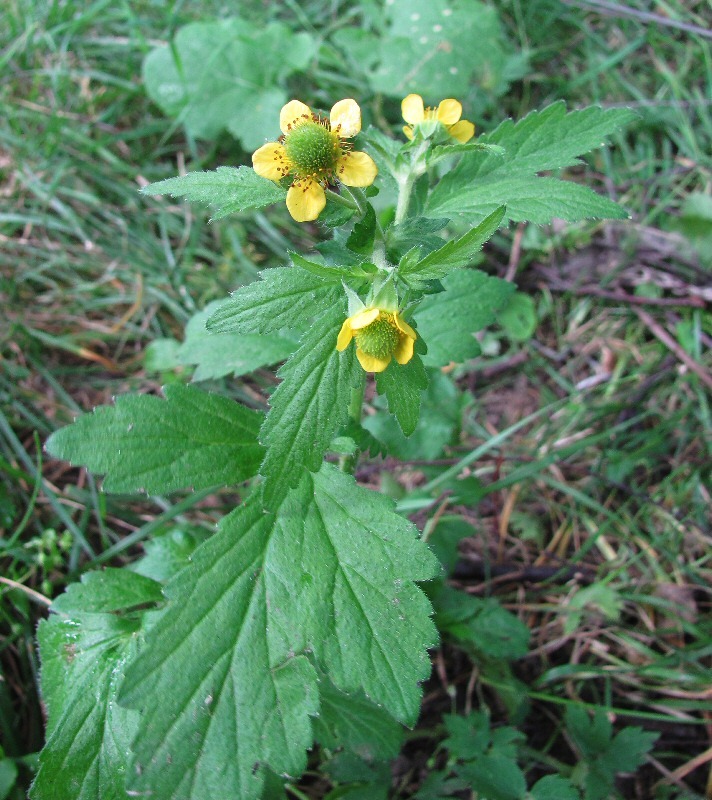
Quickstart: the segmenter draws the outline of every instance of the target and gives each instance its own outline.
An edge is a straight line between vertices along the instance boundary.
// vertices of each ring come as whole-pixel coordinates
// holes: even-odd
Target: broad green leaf
[[[322,314],[302,339],[300,349],[282,366],[277,375],[283,380],[270,398],[270,410],[260,433],[260,440],[267,450],[260,472],[266,479],[265,500],[271,505],[299,481],[304,468],[313,471],[318,470],[330,442],[347,420],[351,390],[361,378],[362,371],[355,354],[355,347],[350,346],[343,352],[336,351],[336,342],[339,331],[346,316],[346,308],[342,292],[342,299]]]
[[[411,92],[420,93],[431,106],[446,97],[463,97],[469,93],[473,83],[498,96],[507,90],[510,81],[524,74],[527,61],[514,55],[512,46],[506,41],[496,9],[475,0],[393,0],[384,6],[389,26],[387,33],[374,40],[372,47],[378,54],[378,63],[371,71],[370,79],[373,90],[401,99]]]
[[[394,718],[362,696],[340,692],[323,679],[320,683],[320,713],[314,722],[315,738],[322,746],[332,749],[346,748],[368,761],[388,760],[397,757],[403,740],[403,728]]]
[[[123,701],[144,711],[134,746],[136,757],[129,779],[131,791],[152,791],[153,800],[203,800],[207,797],[259,798],[265,764],[278,774],[300,774],[306,764],[305,750],[312,744],[312,718],[318,711],[318,675],[303,653],[307,653],[341,692],[361,692],[398,719],[412,724],[419,710],[419,683],[430,670],[426,649],[436,639],[426,598],[412,581],[430,579],[438,565],[409,522],[395,514],[390,500],[357,486],[353,478],[325,464],[317,475],[304,472],[301,481],[275,513],[266,512],[258,493],[222,521],[216,534],[194,553],[191,565],[167,585],[168,607],[148,633],[148,643],[130,669],[123,687]]]
[[[185,340],[176,353],[180,364],[196,366],[192,381],[212,380],[228,375],[240,376],[269,365],[285,360],[298,346],[296,339],[285,334],[261,334],[215,333],[209,332],[206,327],[207,321],[223,301],[214,301],[203,310],[190,318],[185,330]]]
[[[626,727],[614,736],[612,726],[603,707],[597,707],[591,717],[586,709],[575,706],[566,706],[565,723],[570,737],[582,757],[574,774],[578,775],[579,781],[586,787],[586,797],[592,800],[603,800],[609,796],[617,773],[633,771],[645,761],[645,757],[659,736],[658,732],[645,731],[639,727]]]
[[[501,146],[487,143],[479,139],[464,143],[455,143],[433,147],[431,158],[429,160],[431,163],[446,157],[481,151],[485,151],[502,156],[505,151]]]
[[[429,384],[422,394],[420,411],[416,427],[410,436],[406,437],[390,415],[380,411],[376,414],[365,416],[362,426],[387,448],[387,452],[403,460],[421,459],[432,460],[440,457],[445,446],[452,443],[453,438],[461,423],[462,412],[467,399],[457,388],[451,379],[439,370],[428,370]]]
[[[538,178],[534,176],[495,178],[490,181],[483,181],[449,196],[428,199],[428,210],[434,213],[466,214],[477,219],[490,215],[498,207],[506,203],[507,218],[516,221],[528,221],[538,224],[547,224],[555,217],[570,221],[604,218],[623,219],[628,218],[627,212],[617,204],[586,186],[553,178]]]
[[[207,329],[212,332],[257,333],[265,334],[278,332],[286,328],[298,328],[306,324],[323,308],[330,308],[343,293],[339,279],[336,275],[331,278],[291,267],[280,267],[263,271],[260,275],[261,280],[252,282],[234,292],[229,299],[221,304],[208,320]]]
[[[478,796],[492,800],[520,800],[524,797],[526,790],[526,781],[523,773],[514,759],[502,756],[493,747],[493,751],[465,764],[458,770],[458,774],[467,780],[470,787]]]
[[[514,292],[509,298],[507,303],[497,314],[498,323],[509,338],[515,341],[526,341],[534,335],[538,324],[537,310],[534,301],[529,295],[519,292]]]
[[[435,234],[444,228],[449,221],[447,218],[431,219],[424,217],[409,217],[400,224],[390,226],[386,232],[387,251],[392,261],[398,263],[403,258],[412,259],[406,254],[419,252],[423,255],[443,247],[443,238]],[[400,269],[401,275],[405,272]]]
[[[213,171],[192,172],[183,176],[171,178],[150,184],[142,189],[142,194],[155,195],[168,195],[211,205],[217,209],[212,216],[213,221],[233,213],[260,208],[282,200],[286,197],[286,190],[277,184],[257,175],[252,168],[242,166],[237,168],[222,166]]]
[[[348,750],[343,752],[338,752],[327,761],[323,762],[320,766],[322,772],[330,778],[337,786],[329,794],[325,796],[324,800],[387,800],[389,796],[392,782],[392,776],[389,763],[382,761],[369,761]]]
[[[176,527],[144,542],[145,555],[129,565],[128,569],[139,574],[160,582],[164,582],[171,578],[190,563],[190,558],[198,545],[207,539],[210,534],[205,528],[193,527]]]
[[[10,758],[2,758],[2,750],[0,747],[0,800],[6,800],[9,796],[11,791],[15,785],[18,777],[18,769],[14,760]]]
[[[86,573],[81,577],[81,583],[70,584],[65,593],[56,598],[51,607],[53,611],[67,614],[78,613],[106,613],[122,610],[134,609],[147,603],[160,603],[163,599],[161,585],[150,578],[119,568],[108,568],[104,570]]]
[[[478,141],[488,144],[495,144],[504,148],[504,154],[486,152],[474,154],[462,160],[458,166],[443,178],[443,193],[447,191],[447,184],[456,184],[467,178],[483,180],[494,174],[504,177],[514,175],[532,175],[542,171],[560,169],[581,163],[580,156],[600,147],[611,134],[629,124],[636,117],[629,109],[603,109],[597,106],[592,106],[582,110],[567,111],[564,101],[558,101],[540,111],[533,111],[523,118],[515,122],[510,119],[504,121],[492,132],[479,136]]]
[[[370,255],[373,250],[373,243],[376,230],[376,215],[372,205],[368,203],[364,216],[354,226],[346,242],[346,246],[354,252],[364,255]]]
[[[474,255],[481,250],[483,246],[499,228],[505,215],[505,209],[503,205],[487,217],[478,225],[463,236],[449,242],[440,248],[430,253],[423,259],[417,263],[404,265],[398,272],[406,279],[415,278],[420,281],[425,281],[443,278],[452,271],[469,265]]]
[[[530,792],[531,800],[580,800],[580,795],[578,791],[571,783],[568,779],[557,775],[550,775],[541,779],[531,788]]]
[[[256,439],[263,415],[222,396],[207,393],[193,387],[173,384],[165,387],[165,400],[150,395],[129,395],[117,398],[115,406],[98,406],[92,413],[80,416],[75,422],[52,435],[45,446],[52,455],[86,467],[96,473],[105,473],[104,491],[118,493],[145,492],[149,494],[167,493],[191,486],[195,489],[240,483],[256,473],[264,452]]]
[[[377,391],[387,397],[389,410],[396,418],[404,435],[409,436],[413,433],[418,423],[422,392],[428,387],[428,375],[419,356],[416,352],[407,364],[401,365],[393,361],[384,372],[376,374]]]
[[[343,280],[349,273],[346,268],[339,266],[334,266],[313,261],[306,258],[295,252],[290,252],[289,255],[294,266],[300,269],[304,270],[332,283]]]
[[[214,140],[224,128],[239,139],[245,149],[257,148],[271,136],[277,137],[280,108],[289,99],[282,87],[286,78],[295,72],[306,68],[315,51],[315,44],[308,33],[294,33],[286,24],[274,22],[258,28],[246,20],[232,18],[219,21],[191,23],[179,29],[173,41],[150,52],[143,61],[143,78],[148,94],[166,114],[177,117],[192,137]]]
[[[530,635],[529,628],[514,615],[503,608],[495,598],[485,599],[474,597],[450,587],[440,580],[429,585],[428,592],[435,610],[435,621],[439,630],[450,635],[461,642],[471,645],[477,653],[491,658],[512,660],[523,657],[527,653]]]
[[[141,618],[135,613],[122,613],[137,605],[154,604],[161,595],[160,586],[152,581],[128,573],[124,601],[121,601],[121,581],[113,581],[109,594],[102,582],[87,576],[81,587],[71,586],[65,601],[58,597],[54,607],[72,609],[71,617],[53,615],[39,624],[38,635],[42,663],[41,684],[43,699],[49,712],[46,744],[40,756],[40,769],[31,791],[31,800],[56,800],[61,797],[76,800],[94,800],[101,798],[129,800],[124,784],[131,740],[137,728],[138,714],[117,705],[116,695],[127,665],[136,654]],[[92,590],[97,590],[97,603],[103,607],[111,607],[113,613],[79,612],[73,609],[90,607]],[[107,573],[92,573],[99,577]]]
[[[478,270],[456,270],[443,279],[444,292],[426,297],[414,313],[419,333],[428,346],[428,352],[424,359],[426,366],[444,366],[453,361],[462,362],[479,354],[480,348],[472,334],[493,323],[499,310],[504,306],[515,289],[514,285],[496,277],[492,277]]]
[[[528,220],[539,223],[549,222],[554,216],[572,221],[592,217],[625,218],[625,212],[610,200],[597,194],[587,187],[551,178],[539,178],[535,175],[541,171],[560,169],[579,163],[579,156],[601,146],[605,139],[632,119],[632,113],[625,109],[603,109],[596,107],[567,113],[564,102],[558,102],[541,111],[535,111],[516,123],[507,120],[491,133],[481,136],[478,141],[503,147],[505,154],[482,152],[465,155],[457,166],[443,177],[428,198],[427,211],[432,214],[461,213],[478,220],[493,212],[498,206],[506,204],[508,217],[514,220]]]
[[[464,763],[455,765],[454,769],[457,776],[466,780],[468,788],[475,791],[477,795],[490,800],[522,800],[526,791],[525,778],[517,763],[517,743],[525,738],[520,732],[510,727],[491,729],[488,715],[476,711],[465,717],[450,715],[444,717],[449,736],[443,744],[450,752],[450,756]]]

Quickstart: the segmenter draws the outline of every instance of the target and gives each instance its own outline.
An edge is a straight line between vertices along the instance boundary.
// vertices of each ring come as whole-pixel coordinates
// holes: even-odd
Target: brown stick
[[[701,365],[697,362],[675,341],[673,337],[646,312],[641,309],[634,309],[637,315],[655,337],[671,350],[674,355],[692,371],[693,371],[708,388],[712,391],[712,375]]]

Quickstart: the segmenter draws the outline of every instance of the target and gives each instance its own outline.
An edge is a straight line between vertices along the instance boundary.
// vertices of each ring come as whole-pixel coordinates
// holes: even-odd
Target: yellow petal
[[[403,126],[402,130],[405,135],[409,140],[413,140],[413,128],[410,126]]]
[[[424,106],[422,96],[415,94],[409,94],[402,102],[401,106],[403,119],[411,125],[415,125],[423,121],[424,117]]]
[[[358,151],[346,152],[337,160],[337,176],[340,181],[348,186],[359,187],[364,187],[369,186],[373,183],[378,171],[376,164],[368,154]]]
[[[414,340],[408,336],[402,336],[394,351],[394,356],[397,362],[402,365],[407,364],[412,358],[414,350]]]
[[[358,330],[367,326],[379,317],[381,311],[377,308],[368,308],[351,317],[347,320],[350,324],[352,331]]]
[[[385,370],[391,361],[391,356],[381,359],[367,354],[357,348],[357,357],[363,369],[368,372],[381,372]]]
[[[340,137],[352,137],[359,133],[361,129],[361,114],[359,105],[352,99],[345,99],[336,103],[332,108],[330,114],[330,119],[331,129],[337,132]]]
[[[286,203],[289,212],[295,221],[303,222],[315,220],[324,208],[326,204],[326,198],[324,190],[321,185],[309,178],[298,182],[296,180],[287,192]]]
[[[280,116],[280,127],[283,134],[287,134],[296,121],[304,116],[311,117],[311,110],[307,105],[297,100],[291,100],[281,109]]]
[[[409,325],[397,314],[395,314],[394,318],[397,328],[408,337],[414,340],[417,338],[417,335],[413,328]]]
[[[353,337],[350,318],[344,321],[338,336],[336,347],[337,351],[343,351],[350,343]]]
[[[444,99],[439,105],[437,111],[437,119],[445,125],[452,125],[459,121],[462,114],[462,106],[460,102],[454,99]]]
[[[256,173],[262,177],[275,181],[279,181],[283,177],[289,172],[289,165],[284,146],[277,142],[271,142],[264,145],[254,152],[252,156],[253,167]]]
[[[461,120],[448,128],[449,135],[461,143],[466,143],[474,136],[475,128],[474,124],[472,122],[465,120]]]

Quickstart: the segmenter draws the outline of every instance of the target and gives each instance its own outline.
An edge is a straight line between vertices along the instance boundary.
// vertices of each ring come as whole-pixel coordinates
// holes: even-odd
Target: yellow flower
[[[402,102],[402,116],[409,125],[402,127],[407,139],[412,139],[414,134],[414,128],[419,126],[426,137],[432,134],[440,123],[444,126],[450,136],[461,143],[465,143],[473,137],[475,129],[474,124],[469,121],[461,119],[462,109],[460,102],[454,99],[446,99],[440,102],[437,108],[425,108],[422,97],[416,94],[410,94]]]
[[[393,357],[401,365],[408,363],[413,356],[416,333],[399,315],[397,311],[389,311],[375,307],[367,307],[344,321],[338,337],[336,349],[343,352],[354,337],[356,341],[356,355],[364,370],[370,372],[381,372],[386,369]]]
[[[299,222],[315,220],[326,205],[325,187],[338,181],[348,186],[363,187],[371,185],[377,174],[377,168],[371,157],[364,152],[352,151],[349,139],[361,130],[361,115],[359,105],[352,99],[345,99],[336,103],[331,110],[329,120],[312,112],[308,106],[297,100],[292,100],[283,107],[280,113],[280,127],[283,134],[278,141],[264,144],[252,155],[253,167],[258,175],[277,182],[289,174],[294,177],[286,198],[287,207],[292,217]]]

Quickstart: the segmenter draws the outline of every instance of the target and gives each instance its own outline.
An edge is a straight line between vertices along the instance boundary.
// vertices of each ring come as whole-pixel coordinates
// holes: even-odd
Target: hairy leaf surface
[[[303,337],[300,348],[283,366],[277,374],[283,380],[270,399],[270,410],[260,433],[260,440],[266,448],[266,456],[259,472],[267,479],[264,494],[266,503],[273,505],[292,487],[297,484],[304,469],[315,471],[319,469],[324,455],[332,439],[348,418],[348,407],[352,388],[361,377],[361,368],[358,363],[353,345],[341,353],[336,350],[337,335],[346,316],[345,303],[343,297],[320,317]]]
[[[150,184],[141,190],[144,195],[168,195],[215,206],[215,211],[211,219],[216,220],[237,212],[261,208],[284,199],[287,193],[281,186],[257,175],[253,169],[243,166],[238,168],[222,166],[213,171],[192,172],[182,176],[171,178]]]
[[[278,332],[285,328],[299,327],[309,322],[321,308],[329,308],[343,295],[340,276],[327,277],[291,267],[280,267],[263,271],[260,275],[261,279],[240,288],[212,314],[207,323],[207,329],[214,332],[257,333],[265,334]]]
[[[557,102],[541,111],[534,111],[518,122],[507,120],[491,133],[483,135],[478,141],[501,146],[505,153],[483,151],[465,155],[455,169],[446,174],[428,197],[427,210],[429,214],[458,213],[465,214],[478,220],[492,213],[498,206],[506,204],[508,217],[515,220],[528,220],[540,223],[550,222],[554,216],[572,221],[587,218],[611,217],[622,218],[627,214],[612,201],[597,194],[587,187],[551,178],[536,177],[539,172],[564,168],[579,163],[579,156],[601,146],[605,139],[632,119],[632,113],[625,109],[603,109],[595,107],[567,113],[564,102]]]
[[[505,215],[505,206],[500,206],[479,224],[462,236],[447,243],[438,249],[430,253],[423,259],[415,263],[408,263],[399,270],[400,274],[410,282],[412,278],[422,281],[434,280],[444,277],[450,272],[456,269],[468,266],[474,256],[498,229]]]
[[[498,310],[505,306],[515,289],[513,284],[477,270],[456,270],[443,279],[444,292],[426,297],[415,312],[419,333],[428,346],[428,352],[424,359],[427,366],[444,366],[453,361],[461,362],[478,355],[481,349],[472,334],[493,323]]]
[[[53,615],[39,624],[38,635],[42,663],[41,682],[43,699],[49,711],[46,744],[40,756],[40,769],[31,791],[31,800],[55,800],[59,798],[128,800],[124,782],[129,759],[130,742],[137,728],[138,714],[116,704],[116,694],[127,665],[136,654],[142,616],[129,610],[138,605],[152,605],[162,598],[160,585],[151,580],[116,569],[111,572],[108,583],[101,580],[106,573],[89,573],[84,579],[55,601],[54,608],[66,611],[69,616]],[[94,604],[98,610],[90,610]]]
[[[189,487],[198,488],[239,483],[256,474],[264,453],[256,438],[263,416],[225,397],[204,392],[194,387],[171,384],[164,389],[165,400],[150,395],[129,395],[117,398],[115,406],[98,406],[92,413],[82,415],[71,425],[59,430],[49,438],[46,447],[52,455],[86,467],[97,473],[105,473],[104,488],[106,492],[159,494]]]
[[[194,553],[192,564],[167,585],[168,608],[150,631],[148,644],[131,667],[123,688],[124,702],[145,711],[135,743],[136,761],[129,783],[133,791],[151,790],[154,800],[203,800],[207,797],[259,798],[266,764],[276,773],[299,774],[306,764],[304,750],[312,744],[312,718],[318,711],[318,674],[304,653],[308,654],[341,692],[362,692],[396,718],[412,724],[418,713],[420,694],[418,682],[427,676],[430,666],[425,648],[436,641],[427,599],[412,581],[432,578],[438,564],[411,524],[393,512],[391,501],[357,486],[353,478],[326,464],[316,476],[307,472],[275,513],[265,512],[258,493],[221,522],[218,532]]]

